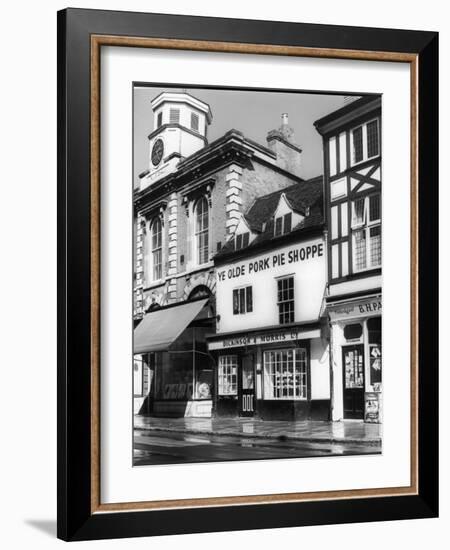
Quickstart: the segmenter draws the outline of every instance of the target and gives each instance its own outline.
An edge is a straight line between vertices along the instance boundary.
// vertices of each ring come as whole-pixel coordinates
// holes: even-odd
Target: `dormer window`
[[[199,116],[195,113],[191,112],[191,129],[197,132],[199,131]]]
[[[274,236],[276,237],[290,232],[292,228],[292,214],[290,212],[282,216],[280,216],[275,219],[274,230]]]
[[[180,120],[180,111],[179,109],[171,108],[169,112],[169,120],[171,124],[178,124]]]
[[[237,250],[248,247],[249,241],[249,232],[244,232],[246,233],[242,233],[235,236],[235,249]]]

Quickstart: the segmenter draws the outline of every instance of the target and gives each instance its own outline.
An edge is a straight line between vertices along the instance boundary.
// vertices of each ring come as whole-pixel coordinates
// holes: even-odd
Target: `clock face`
[[[163,156],[164,150],[164,144],[162,140],[161,139],[157,139],[154,143],[151,154],[152,165],[157,166],[161,161]]]

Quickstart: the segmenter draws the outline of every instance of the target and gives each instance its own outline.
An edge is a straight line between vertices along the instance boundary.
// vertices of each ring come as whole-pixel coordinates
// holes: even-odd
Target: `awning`
[[[158,310],[148,313],[134,330],[134,354],[166,350],[181,334],[200,312],[209,299],[197,300],[199,301],[185,303],[181,305]]]

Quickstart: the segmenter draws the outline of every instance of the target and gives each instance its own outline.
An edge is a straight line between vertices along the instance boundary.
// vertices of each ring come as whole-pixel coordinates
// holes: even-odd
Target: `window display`
[[[296,348],[290,349],[268,351],[264,353],[264,394],[266,399],[307,399],[307,353],[305,348]]]

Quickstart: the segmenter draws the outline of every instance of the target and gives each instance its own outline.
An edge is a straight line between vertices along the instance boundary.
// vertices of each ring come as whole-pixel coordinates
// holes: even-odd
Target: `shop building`
[[[215,333],[216,319],[216,278],[213,257],[234,233],[241,217],[257,197],[304,181],[301,175],[301,150],[295,142],[285,114],[279,129],[268,132],[266,146],[247,138],[238,130],[231,130],[212,143],[208,143],[208,128],[212,122],[212,112],[207,104],[187,93],[164,92],[151,100],[154,128],[148,137],[149,145],[148,166],[135,183],[134,200],[135,244],[134,319],[135,324],[134,347],[135,412],[166,416],[211,416],[214,363],[207,349],[205,335]]]
[[[214,378],[213,411],[214,416],[239,416],[289,420],[312,419],[328,420],[330,416],[330,380],[328,344],[328,323],[324,315],[324,296],[327,279],[327,248],[324,228],[322,176],[258,198],[241,218],[234,233],[215,257],[216,277],[216,309],[217,313],[216,334],[208,337],[208,347],[215,360]]]
[[[326,301],[331,330],[332,420],[357,419],[369,422],[382,422],[382,289],[381,162],[381,97],[370,96],[361,98],[315,122],[316,128],[323,138],[325,200],[329,231],[328,236],[328,289]]]

